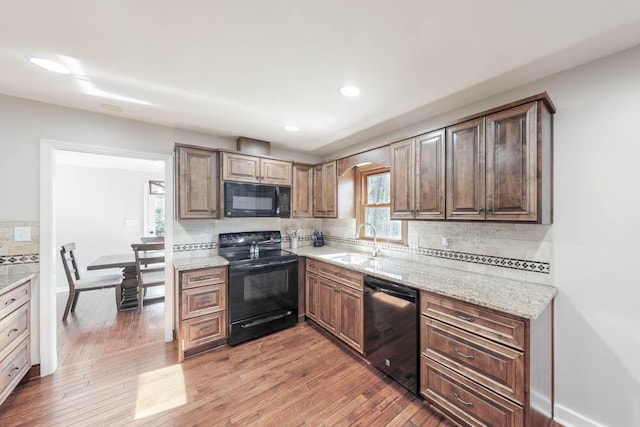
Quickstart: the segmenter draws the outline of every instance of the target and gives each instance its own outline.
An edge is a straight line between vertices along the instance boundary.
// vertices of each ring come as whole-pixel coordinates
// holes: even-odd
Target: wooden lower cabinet
[[[364,340],[363,330],[364,316],[362,279],[363,275],[359,273],[310,259],[307,263],[306,282],[306,309],[307,317],[313,320],[328,331],[359,352],[363,354]]]
[[[420,393],[434,409],[464,426],[532,426],[547,425],[552,417],[552,403],[553,347],[552,336],[553,302],[534,320],[522,318],[446,297],[422,291],[420,297],[421,316],[420,329],[421,360],[420,369]]]
[[[0,406],[29,371],[31,367],[30,350],[30,297],[33,277],[28,277],[0,290]]]
[[[228,336],[227,319],[227,267],[204,268],[177,272],[178,284],[176,289],[178,306],[178,327],[179,361],[183,361],[185,357],[224,344]]]

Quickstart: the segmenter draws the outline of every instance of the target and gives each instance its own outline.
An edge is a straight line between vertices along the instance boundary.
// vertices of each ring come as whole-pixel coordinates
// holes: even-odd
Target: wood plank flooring
[[[140,333],[126,333],[117,329],[136,327],[116,321],[109,324],[109,332],[96,332],[105,339],[93,340],[91,331],[78,334],[91,342],[83,356],[68,356],[53,375],[20,385],[0,408],[0,424],[4,426],[25,425],[69,426],[74,425],[159,425],[312,426],[348,425],[367,426],[412,426],[443,427],[449,425],[439,416],[429,411],[423,402],[310,325],[304,324],[234,347],[223,347],[178,363],[176,343],[153,342],[144,344]],[[131,348],[117,349],[106,348],[115,343],[125,343],[131,339]],[[72,341],[66,337],[62,349]]]

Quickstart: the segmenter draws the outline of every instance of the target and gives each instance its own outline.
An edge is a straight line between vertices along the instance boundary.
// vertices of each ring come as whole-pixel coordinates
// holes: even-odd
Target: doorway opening
[[[106,351],[114,351],[158,340],[171,341],[173,337],[173,287],[171,270],[172,258],[172,223],[173,165],[172,156],[95,147],[47,140],[41,140],[41,257],[39,327],[39,352],[42,376],[53,373],[58,365],[71,363],[79,358],[90,358]],[[79,268],[83,277],[99,274],[117,273],[123,270],[86,271],[88,266],[105,255],[129,254],[133,257],[131,245],[151,236],[165,241],[165,274],[164,303],[145,306],[139,315],[136,309],[120,310],[116,308],[114,288],[82,292],[76,309],[63,325],[60,309],[66,302],[68,287],[59,252],[61,244],[76,242]],[[159,289],[149,288],[150,293]]]

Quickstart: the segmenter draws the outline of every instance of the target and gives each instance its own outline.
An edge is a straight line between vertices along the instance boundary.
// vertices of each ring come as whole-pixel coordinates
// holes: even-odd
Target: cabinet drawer
[[[227,279],[227,267],[218,267],[216,268],[211,268],[188,271],[182,273],[181,278],[181,284],[182,290],[203,286],[225,283]]]
[[[514,427],[523,425],[523,408],[496,394],[489,391],[458,374],[422,356],[421,361],[421,392],[427,400],[447,415],[463,425],[501,427]]]
[[[10,353],[5,358],[0,361],[0,404],[1,404],[27,372],[30,368],[30,350],[29,339],[25,339]]]
[[[524,321],[501,315],[475,305],[421,291],[421,311],[423,315],[427,316],[458,327],[465,330],[524,351],[525,335],[525,325]]]
[[[12,290],[0,295],[0,319],[3,318],[14,310],[30,300],[30,293],[31,281],[29,280]]]
[[[29,304],[25,303],[9,315],[0,321],[0,361],[19,344],[23,340],[29,335],[29,323],[30,317],[29,312]]]
[[[421,323],[421,344],[423,354],[496,392],[521,404],[524,402],[524,354],[505,346],[477,336],[435,320],[423,316]]]
[[[188,319],[193,317],[212,313],[226,309],[226,284],[218,284],[216,285],[202,286],[194,288],[189,288],[182,291],[181,310],[181,319]]]
[[[317,273],[318,271],[318,266],[319,262],[313,259],[309,258],[307,258],[306,265],[306,270],[313,273]]]
[[[346,285],[356,289],[363,290],[363,274],[358,272],[321,262],[317,262],[318,274],[322,275],[335,281]]]
[[[226,312],[222,311],[215,313],[198,317],[191,319],[182,321],[182,351],[212,342],[226,337]]]

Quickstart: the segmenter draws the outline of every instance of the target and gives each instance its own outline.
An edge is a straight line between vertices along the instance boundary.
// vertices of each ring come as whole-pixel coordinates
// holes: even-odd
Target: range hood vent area
[[[236,150],[243,153],[253,155],[270,155],[270,142],[239,136],[236,141]]]

